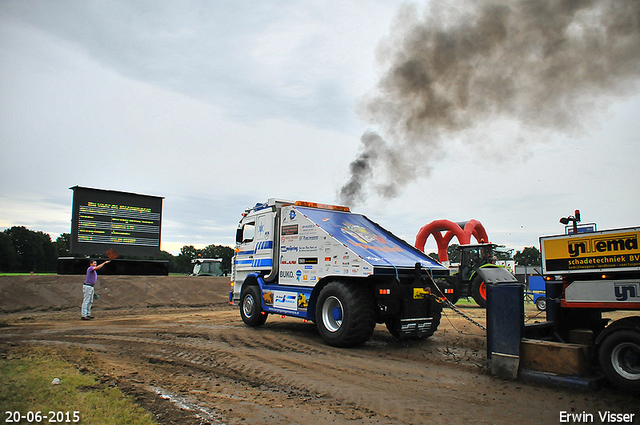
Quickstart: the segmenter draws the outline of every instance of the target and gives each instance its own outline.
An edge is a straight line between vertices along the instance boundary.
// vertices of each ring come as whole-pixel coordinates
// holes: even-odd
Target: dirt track
[[[558,424],[561,412],[594,414],[595,423],[599,423],[598,412],[636,413],[635,423],[640,423],[638,398],[606,387],[593,393],[494,378],[487,371],[484,332],[447,309],[436,335],[422,342],[396,342],[381,324],[370,341],[358,349],[340,349],[326,346],[312,324],[289,318],[271,317],[263,327],[255,329],[244,326],[236,307],[228,306],[228,278],[150,278],[100,277],[97,291],[101,296],[94,305],[95,321],[79,321],[80,292],[77,276],[36,277],[0,278],[0,351],[9,351],[33,344],[54,346],[82,369],[99,374],[106,384],[117,385],[137,398],[140,403],[155,413],[160,423],[269,424],[435,424],[444,423],[495,424]],[[484,324],[484,310],[469,307],[467,311]],[[527,314],[533,316],[538,312],[527,306]]]

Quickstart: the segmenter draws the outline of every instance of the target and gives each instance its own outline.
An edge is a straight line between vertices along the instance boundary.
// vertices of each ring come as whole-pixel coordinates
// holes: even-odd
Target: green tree
[[[541,253],[536,247],[532,246],[533,247],[525,247],[522,251],[516,251],[516,254],[514,255],[514,259],[518,265],[525,266],[541,266]]]
[[[13,271],[24,272],[51,272],[56,270],[57,266],[57,254],[56,249],[48,234],[38,231],[38,232],[30,230],[22,226],[15,226],[4,231],[8,235],[17,256],[17,260]]]
[[[11,238],[8,233],[5,231],[0,233],[0,271],[7,272],[13,271],[16,266],[18,256],[13,246]]]
[[[55,242],[58,257],[70,256],[70,246],[71,234],[67,233],[63,233],[58,236]]]
[[[439,261],[439,258],[437,253],[436,252],[432,252],[428,254],[429,257],[437,261]]]
[[[452,244],[448,246],[447,251],[449,257],[449,261],[452,263],[460,263],[461,259],[460,251],[459,246],[458,244]]]
[[[198,250],[192,245],[188,246],[186,245],[181,248],[180,253],[177,258],[176,264],[177,268],[177,272],[182,273],[189,273],[191,270],[191,260],[196,259],[198,254]]]

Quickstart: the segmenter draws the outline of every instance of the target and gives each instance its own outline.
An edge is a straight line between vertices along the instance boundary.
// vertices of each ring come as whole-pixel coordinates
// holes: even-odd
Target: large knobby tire
[[[316,305],[316,324],[320,334],[327,344],[338,347],[350,347],[360,345],[367,341],[371,336],[375,327],[375,303],[373,297],[367,292],[365,288],[349,282],[335,281],[329,283],[320,291]]]
[[[483,278],[477,273],[471,285],[471,290],[472,296],[475,302],[482,308],[486,308],[487,302],[486,300],[487,298],[486,284]]]
[[[608,379],[615,385],[619,387],[634,391],[640,391],[640,332],[623,329],[612,333],[603,340],[598,351],[600,365]]]
[[[249,326],[256,327],[263,325],[267,319],[267,313],[262,310],[261,304],[260,289],[256,285],[251,285],[244,288],[242,292],[239,305],[240,307],[240,312],[243,322]]]

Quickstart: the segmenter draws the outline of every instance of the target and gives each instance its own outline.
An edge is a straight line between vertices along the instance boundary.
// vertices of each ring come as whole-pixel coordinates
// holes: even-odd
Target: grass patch
[[[66,361],[51,348],[39,347],[27,352],[17,352],[3,353],[0,357],[0,374],[2,381],[0,388],[0,405],[2,409],[3,421],[7,420],[7,411],[18,412],[25,416],[28,412],[41,412],[42,418],[41,423],[50,423],[52,413],[56,422],[60,417],[58,412],[63,412],[63,422],[78,423],[74,419],[78,419],[81,424],[122,424],[145,425],[157,424],[151,414],[138,406],[117,388],[101,385],[94,376],[82,374],[72,365]],[[61,382],[56,385],[51,383],[56,377]],[[29,423],[25,420],[18,423]]]
[[[478,305],[472,298],[466,299],[468,298],[460,298],[456,303],[456,305],[463,306],[476,306]]]

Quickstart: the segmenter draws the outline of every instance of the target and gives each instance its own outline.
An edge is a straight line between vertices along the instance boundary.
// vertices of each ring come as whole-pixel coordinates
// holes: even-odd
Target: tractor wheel
[[[487,297],[486,284],[484,280],[481,276],[477,275],[472,282],[471,287],[471,293],[474,300],[481,308],[486,308],[487,302]]]
[[[360,345],[367,341],[372,334],[375,327],[375,305],[373,297],[362,287],[354,284],[340,281],[335,281],[327,284],[319,294],[316,306],[316,324],[323,339],[330,345],[338,347],[348,347]]]
[[[252,285],[244,288],[241,294],[240,303],[240,312],[243,322],[247,325],[253,327],[257,327],[262,325],[266,322],[268,314],[262,311],[261,302],[260,290],[258,286]]]
[[[539,297],[536,301],[535,303],[538,310],[541,311],[545,311],[547,307],[547,301],[546,297]]]
[[[615,331],[605,338],[601,344],[598,352],[600,365],[608,379],[615,385],[622,388],[633,391],[640,391],[640,334],[636,331],[623,329],[623,330]]]

